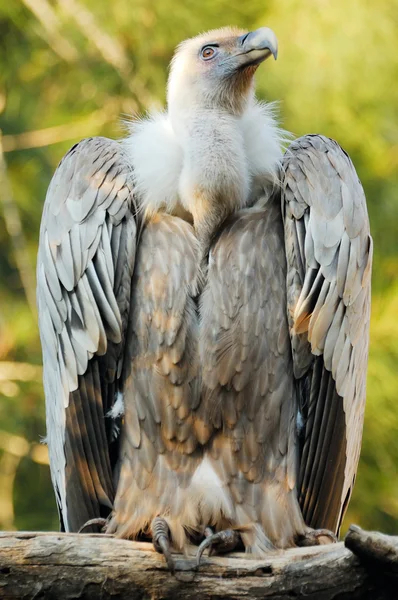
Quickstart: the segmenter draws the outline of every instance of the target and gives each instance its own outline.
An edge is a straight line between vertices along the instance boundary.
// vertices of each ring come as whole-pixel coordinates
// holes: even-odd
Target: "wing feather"
[[[120,376],[124,353],[124,343],[130,304],[130,291],[135,258],[136,236],[135,210],[132,192],[132,175],[130,166],[119,143],[103,138],[90,138],[74,146],[61,162],[50,184],[43,211],[37,268],[39,321],[42,342],[48,437],[51,471],[63,528],[74,532],[90,518],[107,515],[112,507],[114,488],[110,449],[112,441],[111,426],[104,417],[115,401],[116,379]]]
[[[363,422],[370,309],[370,276],[372,257],[372,246],[364,193],[350,159],[337,143],[321,136],[305,136],[292,144],[284,157],[282,185],[282,202],[284,217],[286,254],[288,266],[287,281],[288,311],[295,373],[301,406],[300,410],[305,420],[300,464],[299,497],[304,517],[308,525],[338,531],[352,490],[358,464]]]

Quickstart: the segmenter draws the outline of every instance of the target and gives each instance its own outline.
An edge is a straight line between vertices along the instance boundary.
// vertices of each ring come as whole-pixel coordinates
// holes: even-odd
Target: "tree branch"
[[[152,544],[115,539],[104,535],[48,533],[0,533],[0,598],[15,599],[64,598],[105,600],[111,598],[126,599],[189,600],[193,598],[227,600],[266,598],[276,599],[289,598],[304,598],[308,600],[354,600],[358,599],[375,600],[393,599],[397,583],[392,569],[381,577],[362,563],[343,543],[311,548],[298,548],[272,553],[260,560],[237,554],[226,557],[206,558],[197,572],[193,557],[176,557],[176,575],[172,575],[167,571],[164,558],[154,551]],[[365,539],[370,535],[357,528],[352,535]],[[382,535],[385,542],[395,547],[397,539]]]
[[[65,37],[60,33],[61,23],[50,3],[46,0],[23,0],[23,2],[31,11],[42,25],[44,36],[43,36],[58,56],[68,62],[76,61],[79,57],[79,54],[76,48],[71,44],[70,40]]]
[[[398,536],[390,536],[382,534],[378,532],[368,532],[355,525],[351,525],[345,539],[345,544],[352,552],[356,554],[363,564],[365,564],[369,569],[382,571],[391,576],[398,577]],[[398,588],[398,580],[397,582],[397,590]]]
[[[86,136],[95,135],[103,125],[111,121],[114,121],[115,117],[122,108],[119,102],[111,101],[102,108],[95,111],[85,118],[55,126],[33,131],[28,131],[17,134],[10,134],[2,136],[2,146],[4,152],[42,147],[74,139],[80,139]]]
[[[1,130],[0,133],[0,204],[2,204],[5,223],[7,231],[11,239],[13,247],[15,260],[21,281],[28,303],[33,315],[36,316],[36,306],[35,277],[27,250],[27,246],[17,205],[12,195],[11,186],[8,179],[6,163],[4,157]]]

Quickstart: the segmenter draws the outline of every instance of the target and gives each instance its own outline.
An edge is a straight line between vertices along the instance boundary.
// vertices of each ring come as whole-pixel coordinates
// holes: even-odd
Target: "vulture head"
[[[219,225],[233,212],[250,204],[257,179],[261,182],[261,189],[274,183],[281,158],[281,133],[273,116],[272,108],[254,100],[254,74],[260,63],[270,56],[277,57],[277,39],[272,30],[264,27],[250,33],[236,28],[227,27],[205,33],[185,41],[178,46],[171,63],[168,85],[167,112],[156,113],[132,125],[132,134],[126,142],[134,169],[136,193],[139,205],[147,217],[162,210],[181,217],[192,223],[205,255],[210,240]]]
[[[188,111],[204,109],[223,109],[237,116],[241,115],[249,99],[254,93],[253,76],[260,63],[270,56],[277,57],[277,38],[271,29],[263,27],[249,33],[239,29],[227,27],[208,32],[187,40],[178,46],[172,62],[168,84],[168,98],[169,112],[178,111],[179,115]]]

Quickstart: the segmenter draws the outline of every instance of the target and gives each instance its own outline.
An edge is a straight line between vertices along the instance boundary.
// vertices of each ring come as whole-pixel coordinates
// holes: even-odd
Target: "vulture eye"
[[[212,58],[216,55],[217,51],[215,50],[217,49],[212,46],[207,46],[203,47],[200,54],[202,59],[204,60],[208,60]]]

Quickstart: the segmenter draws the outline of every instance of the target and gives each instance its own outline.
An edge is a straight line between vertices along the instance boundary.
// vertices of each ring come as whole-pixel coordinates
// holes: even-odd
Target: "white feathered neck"
[[[175,213],[179,203],[179,185],[184,159],[184,141],[177,137],[167,112],[157,112],[145,118],[128,123],[130,134],[124,141],[125,148],[130,158],[134,171],[135,191],[139,209],[149,215],[161,210],[170,213]],[[236,125],[242,132],[249,178],[252,183],[264,180],[264,186],[276,181],[282,154],[283,146],[289,138],[289,134],[278,127],[275,115],[275,104],[264,103],[254,100],[240,118],[236,118]]]

